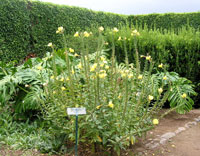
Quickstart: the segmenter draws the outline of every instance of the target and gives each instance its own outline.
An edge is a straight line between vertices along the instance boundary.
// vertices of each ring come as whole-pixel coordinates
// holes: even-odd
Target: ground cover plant
[[[7,110],[1,121],[1,125],[5,127],[1,136],[1,143],[12,146],[16,148],[35,148],[45,152],[69,152],[73,149],[70,146],[75,140],[74,118],[66,114],[66,108],[71,107],[86,107],[87,111],[86,115],[79,118],[79,144],[89,144],[93,152],[104,151],[111,155],[116,153],[120,156],[120,151],[135,143],[138,138],[154,127],[158,123],[160,118],[157,114],[167,100],[171,107],[170,111],[175,110],[180,113],[184,113],[192,109],[193,101],[190,96],[196,94],[190,81],[185,78],[180,77],[176,72],[167,72],[165,62],[160,62],[156,63],[150,54],[140,56],[137,44],[142,34],[134,29],[128,29],[118,30],[116,27],[110,30],[105,31],[103,27],[99,27],[98,31],[90,33],[86,31],[84,32],[76,32],[73,37],[79,45],[79,47],[68,46],[66,39],[64,27],[60,27],[55,31],[63,40],[63,49],[57,49],[55,44],[50,42],[48,45],[50,52],[43,58],[33,58],[19,66],[13,66],[12,63],[8,64],[1,63],[0,79],[0,101],[2,110]],[[123,63],[116,62],[116,46],[120,43],[123,48],[121,51],[125,55]],[[132,53],[135,61],[130,63],[128,55],[131,51],[127,49],[127,45],[134,47]],[[89,39],[93,36],[96,36],[94,42],[96,42],[96,49],[89,48],[91,43]],[[19,131],[14,131],[15,127],[19,127]],[[119,34],[125,34],[129,36],[120,36]],[[107,53],[111,48],[111,54]]]

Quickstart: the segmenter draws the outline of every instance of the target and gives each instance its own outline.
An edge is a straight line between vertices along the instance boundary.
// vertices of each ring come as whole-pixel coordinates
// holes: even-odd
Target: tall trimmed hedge
[[[195,12],[193,13],[174,13],[156,14],[158,13],[143,15],[132,15],[128,16],[128,21],[134,25],[138,24],[139,25],[147,25],[149,29],[150,28],[153,28],[154,26],[157,28],[168,29],[175,28],[179,28],[183,26],[188,24],[196,29],[200,28],[200,12]]]
[[[30,14],[27,8],[28,3],[26,1],[22,0],[0,0],[0,59],[6,61],[12,60],[15,59],[20,59],[27,54],[31,50],[29,40],[30,42]]]
[[[19,60],[26,57],[30,53],[34,53],[41,57],[47,50],[46,46],[50,41],[60,46],[59,40],[59,36],[55,34],[57,27],[62,26],[66,29],[66,34],[71,34],[76,31],[89,29],[91,27],[100,25],[106,27],[112,27],[117,26],[126,22],[127,16],[109,13],[97,12],[83,8],[73,7],[62,5],[56,5],[54,4],[35,1],[19,0],[1,0],[0,3],[0,59],[3,59],[4,61],[8,61],[16,59]]]
[[[20,0],[1,0],[0,3],[0,59],[6,61],[14,60],[15,59],[19,60],[26,57],[30,53],[35,53],[39,56],[42,56],[47,50],[46,43],[53,42],[59,46],[61,45],[59,36],[55,34],[57,27],[62,26],[66,28],[66,34],[72,34],[76,31],[85,30],[95,26],[114,27],[127,22],[131,22],[133,24],[143,25],[146,24],[150,28],[154,26],[154,25],[158,28],[168,29],[172,27],[177,28],[188,23],[195,28],[199,28],[200,22],[199,18],[200,16],[200,12],[194,13],[187,13],[179,14],[171,13],[165,14],[133,15],[128,16],[115,14],[111,13],[97,12],[91,10],[75,7],[71,7],[63,5],[57,5],[49,3],[40,2],[36,1]]]

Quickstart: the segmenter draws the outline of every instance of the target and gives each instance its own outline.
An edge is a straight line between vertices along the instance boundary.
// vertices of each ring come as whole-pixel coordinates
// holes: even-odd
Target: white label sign
[[[70,115],[81,115],[86,114],[86,108],[67,108],[67,114]]]

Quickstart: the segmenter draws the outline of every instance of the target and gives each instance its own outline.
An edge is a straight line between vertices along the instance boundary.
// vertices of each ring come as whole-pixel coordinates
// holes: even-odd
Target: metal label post
[[[76,126],[75,131],[75,156],[78,156],[78,115],[81,115],[86,114],[86,108],[67,108],[67,114],[70,115],[75,115],[76,117],[76,119],[75,128]]]

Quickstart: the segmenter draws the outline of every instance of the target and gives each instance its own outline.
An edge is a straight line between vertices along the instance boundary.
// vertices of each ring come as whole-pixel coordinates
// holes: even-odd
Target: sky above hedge
[[[56,3],[57,4],[64,4],[73,6],[77,6],[86,8],[98,11],[103,11],[129,15],[130,14],[143,14],[156,13],[181,12],[179,13],[188,12],[195,12],[200,11],[200,0],[40,0],[40,1]]]

